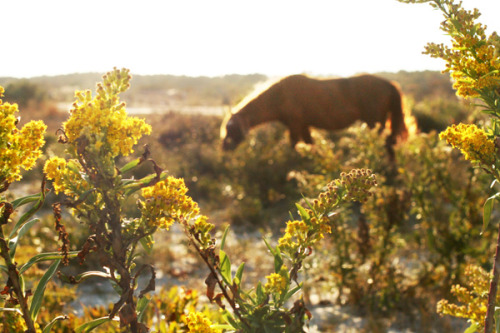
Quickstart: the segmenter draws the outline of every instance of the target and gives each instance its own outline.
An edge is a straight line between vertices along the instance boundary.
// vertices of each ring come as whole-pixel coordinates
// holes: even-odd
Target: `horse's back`
[[[371,75],[363,75],[350,78],[331,79],[325,80],[311,78],[301,75],[293,75],[282,80],[275,94],[280,96],[283,118],[292,119],[311,126],[328,129],[339,129],[344,128],[359,120],[372,124],[385,121],[393,99],[398,97],[396,88],[387,80]]]
[[[401,104],[401,97],[398,88],[389,81],[379,77],[371,75],[362,75],[346,79],[349,87],[343,94],[344,103],[347,100],[353,104],[359,114],[360,119],[372,125],[376,122],[381,122],[385,121],[388,112],[392,112],[396,106]]]

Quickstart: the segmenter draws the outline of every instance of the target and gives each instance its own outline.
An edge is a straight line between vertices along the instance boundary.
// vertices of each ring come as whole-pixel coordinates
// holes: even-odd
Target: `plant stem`
[[[484,330],[485,333],[489,333],[493,332],[494,326],[494,316],[495,312],[496,298],[498,287],[498,283],[500,276],[500,224],[499,227],[497,241],[496,250],[494,258],[493,276],[490,282],[490,286],[488,298],[488,302],[487,311],[485,319]]]
[[[36,331],[34,323],[30,315],[29,308],[27,302],[27,297],[23,293],[21,286],[19,282],[19,274],[16,267],[16,264],[12,262],[12,259],[9,254],[9,250],[7,242],[4,237],[3,228],[0,225],[0,256],[4,258],[6,265],[8,269],[8,276],[11,283],[11,286],[15,293],[18,301],[21,308],[22,315],[27,327],[27,333],[35,333]]]
[[[234,313],[239,319],[246,327],[251,328],[251,326],[245,318],[241,314],[235,300],[236,294],[231,297],[229,296],[225,287],[219,276],[218,270],[210,263],[210,261],[204,251],[203,251],[198,247],[196,239],[192,236],[185,227],[186,236],[187,235],[193,245],[193,246],[207,266],[213,275],[216,279],[217,283],[223,294],[233,310]]]

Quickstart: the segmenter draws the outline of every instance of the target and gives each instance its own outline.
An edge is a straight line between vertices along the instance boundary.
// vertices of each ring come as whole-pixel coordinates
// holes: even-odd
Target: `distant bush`
[[[11,83],[6,86],[5,100],[11,103],[17,103],[21,108],[25,108],[32,101],[38,104],[43,101],[47,98],[47,91],[43,89],[40,85],[34,83],[26,79],[22,79],[24,80],[15,81]]]
[[[419,130],[423,132],[428,133],[434,130],[439,132],[444,130],[451,124],[459,123],[466,120],[472,115],[473,111],[471,107],[466,105],[464,102],[454,98],[434,98],[432,99],[425,99],[417,103],[412,106],[412,113],[416,118]]]

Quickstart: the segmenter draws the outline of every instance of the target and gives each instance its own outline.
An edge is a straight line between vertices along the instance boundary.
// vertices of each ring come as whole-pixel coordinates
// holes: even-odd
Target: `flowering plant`
[[[17,104],[5,103],[0,99],[0,122],[3,124],[0,128],[0,192],[4,192],[12,182],[20,180],[22,178],[20,174],[21,169],[29,170],[33,167],[36,161],[41,156],[41,148],[44,144],[44,134],[47,126],[41,121],[31,121],[24,126],[19,130],[16,126],[19,120],[15,114],[19,112]],[[2,97],[5,90],[0,85],[0,98]]]
[[[500,58],[499,54],[500,38],[495,31],[487,37],[486,26],[476,21],[480,16],[479,10],[468,11],[463,8],[461,2],[457,3],[453,0],[399,0],[408,3],[422,3],[426,2],[443,13],[445,20],[441,25],[441,29],[451,37],[451,46],[441,44],[429,43],[425,52],[433,57],[440,58],[446,61],[446,72],[449,72],[458,95],[467,98],[476,98],[484,102],[482,111],[491,116],[488,123],[482,128],[472,125],[461,124],[452,126],[440,134],[440,138],[444,139],[454,147],[459,148],[466,159],[479,166],[484,170],[494,176],[495,181],[500,181],[497,140],[500,135]],[[500,226],[499,235],[489,291],[484,324],[484,331],[490,333],[494,328],[494,322],[496,298],[500,276]],[[487,199],[484,206],[483,229],[489,224],[493,203],[500,195],[499,193]],[[473,321],[477,320],[476,316]]]
[[[304,262],[321,239],[332,230],[330,224],[339,206],[352,201],[365,201],[376,181],[370,170],[357,169],[341,175],[340,179],[331,182],[319,197],[305,206],[297,204],[298,216],[289,220],[284,234],[274,247],[265,240],[274,261],[274,271],[264,277],[253,290],[243,290],[244,262],[233,272],[229,256],[224,250],[227,228],[219,245],[211,234],[215,227],[200,211],[197,203],[188,195],[184,180],[167,176],[150,156],[147,146],[142,156],[122,166],[118,166],[119,157],[130,155],[139,139],[151,132],[151,127],[141,119],[128,116],[119,95],[129,87],[130,76],[127,69],[116,69],[104,76],[102,84],[98,84],[95,95],[90,91],[78,91],[69,117],[60,131],[59,142],[66,145],[66,157],[54,156],[47,160],[43,169],[46,177],[51,183],[55,193],[64,195],[64,201],[53,205],[56,227],[60,236],[60,253],[41,254],[17,271],[13,258],[18,239],[35,222],[26,220],[35,212],[31,210],[16,225],[9,239],[1,237],[0,248],[7,265],[1,268],[10,275],[5,291],[10,297],[3,311],[17,312],[14,303],[19,302],[24,323],[20,326],[10,322],[8,328],[21,327],[31,333],[39,331],[36,320],[45,286],[62,264],[75,257],[81,262],[93,255],[101,268],[73,275],[58,274],[62,281],[75,284],[96,277],[109,281],[119,296],[107,315],[84,323],[74,329],[78,332],[88,332],[104,324],[118,321],[122,331],[147,332],[145,312],[151,299],[146,295],[155,289],[155,267],[137,260],[140,245],[148,254],[154,246],[154,235],[160,229],[169,229],[173,223],[178,222],[211,272],[206,280],[208,298],[221,308],[227,324],[214,323],[204,313],[195,311],[186,316],[184,322],[189,330],[195,332],[220,332],[225,329],[249,332],[271,331],[290,332],[302,332],[310,315],[301,298],[296,296],[303,286],[299,278]],[[41,260],[54,260],[38,286],[30,305],[20,276],[30,265]],[[62,223],[62,210],[68,208],[88,231],[85,242],[79,251],[70,251],[69,238]],[[41,194],[11,203],[2,202],[2,223],[8,221],[13,210],[24,203],[37,201],[35,209],[39,208],[45,196],[44,181]],[[28,161],[35,160],[40,148],[21,143],[17,150],[27,149],[22,158],[23,163],[14,164],[15,159],[9,156],[10,169],[31,167]],[[141,179],[125,178],[130,171],[144,163],[151,163],[154,173]],[[34,139],[45,128],[31,131],[30,144],[43,141]],[[149,272],[149,278],[145,286],[139,287],[139,277]],[[66,318],[61,315],[48,324],[44,330],[48,332],[57,320]],[[132,194],[137,204],[134,211],[129,207]],[[22,129],[19,138],[8,140],[23,143]],[[4,177],[5,190],[11,180]],[[16,145],[6,143],[7,151]]]
[[[145,294],[155,289],[155,268],[151,265],[137,265],[137,248],[140,244],[148,254],[152,250],[155,232],[159,229],[167,229],[175,222],[186,224],[192,223],[195,230],[202,229],[208,233],[208,228],[203,229],[206,218],[199,216],[198,206],[186,194],[187,190],[182,179],[169,178],[156,163],[149,158],[150,153],[147,146],[142,156],[119,168],[116,164],[117,157],[131,155],[134,146],[143,135],[151,134],[151,127],[144,120],[126,115],[125,103],[120,102],[119,94],[127,90],[131,78],[127,69],[114,70],[103,77],[103,82],[97,85],[95,97],[89,90],[75,92],[76,100],[70,112],[70,117],[63,125],[58,142],[66,144],[69,158],[53,157],[46,162],[44,169],[47,179],[51,180],[56,193],[64,193],[68,199],[61,204],[70,208],[75,216],[88,227],[89,235],[78,256],[82,262],[90,255],[96,255],[103,270],[87,272],[74,276],[60,275],[64,282],[77,283],[92,277],[104,278],[110,281],[120,296],[108,315],[82,325],[77,330],[89,330],[111,320],[119,320],[121,328],[136,332],[146,332],[148,329],[141,319],[149,301]],[[139,165],[146,162],[152,163],[154,173],[139,180],[123,178],[126,174]],[[140,190],[141,195],[137,203],[137,214],[128,217],[124,208],[130,196]],[[137,294],[137,278],[148,271],[151,275],[146,286]],[[60,204],[54,206],[56,218],[60,220]],[[64,252],[68,245],[60,247]]]
[[[311,315],[301,298],[296,298],[289,308],[289,304],[303,287],[303,282],[299,282],[299,273],[303,268],[303,261],[313,253],[313,248],[327,233],[331,233],[331,221],[334,217],[336,209],[352,201],[364,202],[371,194],[370,189],[377,185],[375,176],[370,170],[357,169],[342,174],[340,178],[329,183],[324,191],[312,202],[306,201],[307,209],[300,204],[296,205],[300,218],[287,222],[286,230],[276,246],[271,246],[268,241],[264,240],[274,260],[274,272],[266,276],[266,283],[259,282],[251,291],[242,290],[242,284],[245,262],[241,263],[233,274],[229,255],[223,250],[228,230],[223,235],[218,253],[216,251],[216,242],[200,236],[202,233],[191,226],[186,229],[188,236],[202,258],[210,269],[210,273],[205,282],[207,286],[207,295],[211,301],[217,303],[219,307],[225,311],[225,319],[234,330],[248,332],[303,332],[306,321]],[[227,303],[232,311],[225,309]],[[217,286],[221,293],[215,293]]]
[[[57,253],[40,253],[21,265],[17,262],[16,254],[20,239],[40,220],[33,215],[43,206],[45,195],[45,180],[42,180],[41,193],[7,201],[5,194],[12,182],[22,179],[21,169],[29,170],[34,166],[41,153],[41,149],[45,142],[44,137],[46,126],[42,121],[31,121],[20,129],[16,128],[19,120],[15,115],[19,111],[17,104],[4,103],[0,98],[0,122],[2,126],[0,130],[0,256],[5,264],[0,266],[0,270],[7,275],[7,280],[0,293],[0,299],[2,303],[0,310],[4,315],[1,322],[5,330],[10,329],[32,333],[40,331],[37,319],[47,284],[52,278],[60,263],[63,256]],[[50,266],[38,283],[33,294],[25,284],[24,273],[35,263],[41,261],[53,261]],[[16,211],[28,203],[33,205],[13,223]],[[44,328],[44,332],[49,330],[56,321],[65,318],[60,316],[55,318]],[[4,96],[4,88],[0,86],[0,97]],[[67,252],[66,257],[75,256],[76,253]]]

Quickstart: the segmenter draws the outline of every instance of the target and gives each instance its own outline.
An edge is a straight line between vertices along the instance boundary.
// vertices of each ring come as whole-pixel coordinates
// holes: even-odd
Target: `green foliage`
[[[240,264],[233,277],[230,258],[223,249],[229,230],[224,231],[217,256],[214,245],[206,247],[194,230],[186,230],[197,251],[211,271],[205,281],[207,288],[207,296],[222,309],[226,309],[226,302],[230,310],[225,311],[225,318],[231,328],[248,332],[305,332],[304,328],[311,316],[302,299],[295,296],[303,287],[303,283],[298,281],[304,262],[312,253],[312,249],[327,233],[331,233],[330,218],[335,209],[352,201],[365,201],[371,194],[370,189],[376,185],[375,176],[368,170],[356,170],[341,174],[341,178],[328,184],[327,189],[319,195],[317,199],[307,204],[308,208],[296,205],[301,219],[288,221],[284,235],[279,239],[277,247],[264,240],[274,262],[274,272],[266,276],[267,281],[264,285],[260,280],[252,290],[242,289],[243,272],[244,264]],[[216,287],[220,292],[216,295]]]
[[[456,97],[449,98],[437,97],[439,98],[425,99],[412,106],[412,113],[415,117],[417,121],[418,127],[422,132],[428,133],[434,130],[439,132],[444,130],[451,124],[462,122],[467,120],[471,113],[471,109],[465,105],[463,101],[458,100]]]
[[[377,74],[389,80],[395,81],[401,88],[405,95],[413,99],[418,102],[425,100],[441,99],[445,99],[451,102],[456,102],[455,90],[452,87],[449,76],[439,71],[422,71],[414,72],[400,71],[396,73],[379,73]],[[439,117],[438,113],[433,116]]]
[[[16,103],[22,108],[27,107],[29,102],[32,101],[39,103],[47,98],[47,93],[41,86],[30,81],[26,79],[21,80],[17,81],[11,83],[6,86],[6,92],[5,97],[6,101],[12,103]]]
[[[233,205],[230,210],[232,222],[237,225],[245,225],[249,224],[258,225],[279,222],[275,221],[271,222],[275,216],[286,216],[291,204],[301,197],[294,180],[289,177],[291,171],[301,168],[307,162],[290,147],[283,127],[277,124],[259,127],[239,146],[233,154],[225,154],[225,169],[227,173],[226,194],[233,199]]]
[[[485,270],[478,266],[470,265],[465,268],[465,277],[464,286],[458,285],[452,285],[451,292],[458,302],[458,304],[453,304],[446,300],[439,301],[437,305],[437,312],[444,315],[451,315],[457,317],[466,318],[470,320],[472,326],[465,332],[478,332],[484,329],[484,322],[488,300],[489,284],[491,277]],[[500,299],[497,295],[497,301]]]
[[[439,290],[444,294],[451,284],[461,281],[465,266],[472,261],[484,265],[489,259],[484,250],[489,246],[486,236],[493,232],[489,227],[481,237],[482,213],[480,208],[484,198],[484,190],[489,184],[489,177],[470,165],[438,139],[435,133],[414,135],[396,148],[396,164],[392,163],[385,155],[384,142],[376,129],[371,130],[365,126],[356,126],[347,130],[339,141],[333,142],[326,139],[319,133],[315,133],[316,144],[312,147],[304,147],[299,151],[317,166],[311,171],[293,172],[303,192],[313,197],[324,180],[335,177],[347,168],[365,165],[376,171],[379,182],[375,196],[367,201],[362,208],[356,205],[339,210],[332,224],[332,235],[323,246],[321,260],[313,259],[309,274],[318,274],[322,283],[308,289],[307,293],[320,294],[329,288],[337,297],[337,302],[362,305],[375,313],[384,310],[389,313],[395,309],[408,306],[408,297],[419,299],[418,294],[433,298],[437,295],[428,295],[426,290]]]
[[[470,262],[488,267],[489,236],[493,234],[490,223],[480,235],[483,218],[489,218],[481,210],[490,180],[480,169],[473,168],[437,139],[436,133],[416,134],[397,147],[395,165],[387,158],[384,135],[359,123],[340,133],[314,132],[315,146],[300,145],[296,151],[290,148],[282,125],[263,126],[250,132],[247,140],[232,154],[224,153],[219,149],[219,116],[170,114],[148,116],[154,128],[152,140],[141,139],[141,143],[148,143],[155,156],[155,163],[144,162],[150,155],[105,158],[109,150],[98,150],[102,147],[97,135],[75,141],[73,161],[67,161],[68,175],[85,175],[69,185],[91,181],[95,190],[84,189],[71,199],[78,219],[89,225],[93,235],[99,230],[99,215],[110,215],[115,202],[120,207],[122,239],[127,252],[116,251],[114,243],[97,250],[76,222],[68,234],[75,247],[90,250],[80,254],[88,260],[86,266],[76,265],[67,269],[73,276],[61,275],[63,281],[80,281],[102,277],[118,285],[126,274],[122,271],[113,278],[102,266],[106,254],[125,259],[125,266],[131,274],[131,290],[137,290],[128,304],[134,304],[138,322],[160,332],[179,332],[205,324],[214,330],[240,328],[245,331],[282,330],[286,323],[290,332],[301,331],[308,320],[308,309],[317,294],[324,300],[357,305],[373,315],[390,314],[402,309],[409,313],[422,304],[432,305],[432,301],[445,295],[451,284],[465,282],[464,269]],[[361,205],[344,202],[328,211],[328,225],[332,232],[318,246],[314,243],[287,253],[271,234],[265,238],[271,266],[269,271],[259,267],[251,273],[243,258],[253,256],[254,252],[235,254],[233,234],[225,233],[219,248],[210,232],[216,228],[198,215],[197,207],[189,220],[179,220],[193,243],[209,259],[207,267],[212,267],[207,286],[213,304],[226,306],[226,311],[220,314],[210,308],[198,306],[198,292],[194,290],[159,291],[156,295],[139,295],[135,277],[152,271],[144,263],[154,263],[155,246],[152,233],[158,231],[140,219],[153,209],[154,194],[146,199],[142,190],[157,181],[158,173],[148,176],[156,166],[166,167],[172,175],[184,178],[190,195],[220,221],[228,221],[255,229],[255,225],[269,227],[281,235],[284,217],[291,210],[297,214],[286,228],[285,235],[301,226],[308,228],[308,237],[319,236],[313,220],[319,216],[311,198],[294,205],[301,197],[314,198],[324,191],[326,184],[352,169],[369,168],[377,174],[378,186],[374,195]],[[45,295],[36,320],[43,329],[62,332],[94,330],[119,331],[118,322],[109,320],[109,315],[128,306],[87,307],[82,318],[71,314],[64,321],[59,315],[68,311],[59,304],[77,298],[72,291],[59,292],[63,289],[46,280],[53,274],[50,264],[64,258],[63,254],[53,252],[56,247],[54,236],[46,227],[40,228],[43,218],[24,215],[16,223],[9,222],[8,253],[19,262],[18,270],[25,285],[39,291],[32,312]],[[414,111],[435,120],[434,128],[452,120],[465,119],[467,112],[455,99],[425,98],[429,92],[414,85],[415,97]],[[4,308],[7,327],[21,331],[27,329],[20,308],[8,304]],[[17,208],[38,204],[39,194],[9,201]],[[21,241],[38,238],[43,246],[43,253]],[[165,225],[182,210],[176,207],[163,215]],[[183,182],[165,183],[176,185],[168,189],[184,190]],[[58,149],[49,146],[48,152],[58,156]],[[126,309],[116,315],[127,320]],[[190,205],[184,193],[177,198]],[[181,260],[173,253],[166,261]],[[103,203],[106,194],[117,198]],[[401,73],[408,76],[408,82],[416,84],[409,73]],[[237,306],[238,311],[230,311],[232,301]],[[100,172],[89,172],[95,164]],[[115,230],[110,222],[104,230]],[[126,286],[116,291],[123,296]],[[75,257],[77,252],[68,252],[69,258]],[[498,216],[493,208],[491,221]],[[82,205],[76,197],[87,199]],[[224,94],[215,94],[215,99],[221,99]],[[36,281],[44,281],[38,289]]]
[[[478,127],[473,124],[462,124],[450,126],[440,134],[440,138],[446,141],[455,148],[459,148],[466,160],[470,160],[473,165],[480,167],[494,178],[496,182],[500,181],[498,153],[498,138],[500,134],[500,96],[499,92],[500,64],[498,49],[500,45],[500,38],[496,32],[486,36],[486,26],[477,21],[481,14],[477,8],[470,11],[463,8],[461,2],[457,3],[453,0],[399,0],[410,3],[419,3],[426,2],[443,14],[445,20],[441,25],[441,29],[451,38],[452,46],[441,44],[429,43],[426,47],[426,53],[433,57],[440,58],[446,61],[446,71],[449,72],[454,82],[453,86],[457,91],[457,95],[467,98],[477,98],[483,103],[481,112],[489,116],[489,121],[482,126]],[[499,329],[498,314],[496,310],[496,302],[500,272],[498,268],[500,264],[500,238],[497,241],[492,275],[488,292],[488,299],[484,321],[484,332],[489,333]],[[498,195],[494,195],[487,199],[484,206],[483,231],[489,223],[493,202]],[[467,331],[473,331],[477,329],[479,324],[476,311],[472,311],[472,324]],[[461,308],[455,312],[451,311],[444,312],[453,315],[469,317],[470,313],[465,316]]]
[[[0,266],[2,270],[8,277],[7,283],[2,292],[2,311],[6,312],[4,319],[0,324],[6,330],[12,327],[22,328],[30,332],[35,332],[37,325],[37,319],[42,303],[44,299],[47,286],[54,275],[62,258],[76,256],[76,253],[70,253],[68,252],[66,256],[59,253],[40,253],[33,256],[25,263],[18,268],[18,261],[22,263],[16,254],[19,240],[24,236],[31,227],[39,221],[39,219],[30,219],[41,206],[44,198],[44,188],[42,188],[42,194],[15,199],[12,204],[4,201],[0,211],[5,221],[0,227],[0,254],[4,261],[5,265]],[[36,288],[33,294],[28,293],[29,288],[26,285],[26,279],[28,271],[35,263],[48,260],[53,262],[36,284]],[[11,222],[10,217],[12,213],[9,209],[15,207],[17,208],[36,201],[31,208],[22,215],[12,229],[7,237],[4,228],[6,223]],[[34,281],[29,281],[31,285]],[[20,320],[24,318],[24,323]]]
[[[227,169],[224,164],[224,160],[219,148],[219,136],[220,116],[183,115],[176,113],[171,114],[150,116],[150,122],[156,126],[153,134],[155,141],[152,145],[152,149],[163,152],[156,161],[172,174],[184,179],[190,194],[196,201],[206,203],[214,208],[224,207],[226,201],[223,194],[224,186],[227,182],[226,176]]]
[[[214,311],[205,305],[200,305],[200,296],[198,291],[177,286],[173,286],[169,288],[162,286],[156,293],[150,296],[141,298],[138,303],[138,310],[141,306],[142,310],[139,315],[141,323],[146,323],[151,330],[160,333],[173,333],[188,332],[187,316],[191,313],[198,312],[216,322],[222,322],[222,318],[218,311]],[[97,328],[97,331],[103,331],[113,333],[117,333],[122,331],[119,326],[117,321],[111,321],[107,315],[112,309],[113,305],[107,306],[86,306],[83,311],[83,316],[77,317],[71,315],[66,322],[55,323],[51,332],[58,333],[72,332],[72,328],[77,332],[89,332]]]

